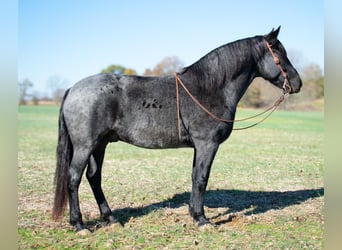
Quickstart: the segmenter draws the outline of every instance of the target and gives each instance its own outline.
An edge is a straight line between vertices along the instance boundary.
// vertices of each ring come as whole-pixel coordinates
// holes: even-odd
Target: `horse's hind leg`
[[[102,177],[101,175],[102,167],[105,151],[105,146],[95,150],[90,157],[89,162],[89,164],[86,175],[93,192],[101,213],[101,217],[109,223],[113,223],[116,222],[116,221],[107,202],[102,189],[101,184]]]
[[[74,151],[71,163],[69,169],[69,179],[68,183],[69,195],[70,220],[70,224],[76,227],[76,230],[79,231],[85,229],[84,225],[82,221],[82,215],[80,211],[78,191],[82,176],[89,157],[90,151],[84,148],[74,148]]]

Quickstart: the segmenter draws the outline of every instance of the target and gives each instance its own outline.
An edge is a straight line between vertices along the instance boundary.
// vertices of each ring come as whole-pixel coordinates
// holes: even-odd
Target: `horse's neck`
[[[256,71],[256,66],[251,61],[250,63],[246,65],[242,72],[241,72],[233,78],[228,78],[223,89],[224,94],[228,103],[232,105],[236,106],[254,79],[258,75]]]
[[[222,93],[225,97],[227,105],[234,108],[244,94],[254,78],[258,76],[255,58],[253,55],[254,49],[251,44],[253,44],[252,40],[245,39],[244,41],[236,42],[222,47],[217,50],[210,53],[206,56],[211,59],[210,61],[211,65],[205,67],[206,72],[201,73],[206,75],[213,76],[216,82],[212,85],[218,84],[222,90]],[[210,81],[211,79],[204,77],[202,81]],[[209,82],[204,82],[199,85],[205,85]],[[217,65],[214,68],[211,64]],[[214,94],[217,94],[216,89]],[[245,44],[238,44],[243,43]]]

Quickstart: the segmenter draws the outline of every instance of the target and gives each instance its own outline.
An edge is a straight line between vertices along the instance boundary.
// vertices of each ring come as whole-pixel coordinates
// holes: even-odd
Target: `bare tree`
[[[148,76],[149,76],[153,75],[153,73],[151,69],[150,68],[146,68],[143,74],[143,75]]]
[[[19,104],[21,105],[25,105],[27,102],[27,97],[29,97],[29,90],[33,87],[33,83],[28,79],[26,79],[21,82],[21,84],[19,81]]]
[[[323,98],[324,96],[324,76],[321,69],[319,65],[315,64],[310,64],[305,67],[302,71],[303,89],[303,93],[307,93],[305,95],[311,99],[316,99]]]
[[[48,81],[48,86],[52,94],[53,101],[54,101],[57,103],[61,102],[62,99],[68,82],[66,79],[62,79],[60,76],[56,75],[49,77]]]

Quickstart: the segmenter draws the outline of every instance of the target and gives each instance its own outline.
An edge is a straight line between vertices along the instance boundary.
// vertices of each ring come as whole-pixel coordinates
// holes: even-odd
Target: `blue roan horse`
[[[192,174],[192,189],[189,205],[190,214],[200,226],[210,222],[204,215],[203,200],[213,160],[220,144],[230,136],[234,123],[225,123],[217,121],[199,107],[181,87],[176,91],[176,76],[148,77],[109,74],[92,75],[78,82],[66,92],[60,110],[57,155],[57,164],[55,176],[55,194],[53,212],[53,218],[57,221],[61,216],[69,198],[70,222],[78,230],[85,229],[80,211],[78,189],[84,171],[92,189],[103,219],[111,223],[116,221],[106,200],[101,187],[101,171],[107,143],[121,141],[145,148],[156,149],[186,147],[194,147],[194,154]],[[302,82],[297,72],[288,59],[285,49],[278,39],[279,28],[266,35],[248,38],[232,42],[215,49],[190,66],[183,68],[177,75],[194,97],[211,112],[222,119],[234,120],[237,104],[254,78],[262,77],[281,89],[286,78],[288,82],[289,94],[299,92]]]

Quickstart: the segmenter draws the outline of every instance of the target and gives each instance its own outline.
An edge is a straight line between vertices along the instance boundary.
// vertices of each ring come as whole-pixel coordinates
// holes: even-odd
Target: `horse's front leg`
[[[206,216],[205,218],[203,200],[204,202],[204,195],[207,185],[210,173],[211,166],[216,153],[218,148],[217,144],[205,142],[200,142],[202,143],[195,144],[195,148],[193,164],[192,175],[192,190],[190,198],[189,207],[189,211],[191,215],[198,224],[200,226],[210,223]]]

